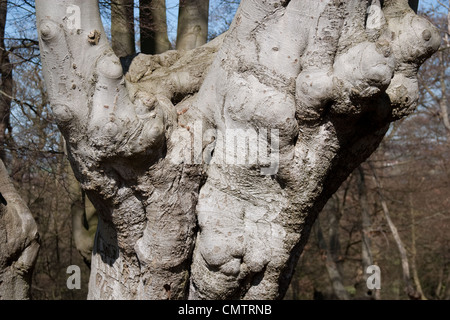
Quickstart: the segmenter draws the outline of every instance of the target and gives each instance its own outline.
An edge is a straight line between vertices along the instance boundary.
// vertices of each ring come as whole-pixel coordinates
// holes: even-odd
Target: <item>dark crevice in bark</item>
[[[184,299],[188,299],[190,295],[190,287],[192,283],[191,280],[191,270],[193,259],[193,253],[195,249],[196,239],[198,233],[200,228],[199,227],[197,222],[194,229],[194,236],[193,241],[192,250],[188,256],[188,259],[186,260],[187,268],[186,267],[187,273],[187,279],[186,286],[184,289]]]
[[[93,248],[93,255],[100,255],[101,260],[106,264],[111,267],[112,267],[115,261],[119,258],[119,254],[117,238],[117,233],[114,229],[113,239],[112,243],[103,238],[101,230],[97,230],[94,247]]]
[[[134,54],[122,57],[119,58],[122,66],[123,74],[125,75],[128,73],[130,66],[131,65],[134,58],[139,55],[139,53],[135,53],[137,54]]]
[[[174,92],[173,96],[171,97],[171,101],[174,106],[181,102],[188,97],[194,93],[188,93]]]
[[[419,5],[419,0],[408,0],[408,3],[411,9],[417,14]],[[380,0],[381,6],[383,7],[386,1],[387,0]]]
[[[5,206],[7,206],[7,201],[0,192],[0,203]]]
[[[416,13],[418,12],[419,0],[410,0],[408,1],[410,6],[414,11]]]
[[[287,7],[291,1],[292,0],[285,0],[281,2],[281,6],[283,7]]]
[[[229,299],[233,300],[240,300],[244,298],[249,290],[253,287],[258,285],[264,278],[264,276],[268,266],[265,264],[261,271],[254,273],[256,272],[250,272],[250,274],[246,276],[244,280],[240,282],[239,286],[236,290],[236,294]],[[241,258],[241,264],[243,263]]]

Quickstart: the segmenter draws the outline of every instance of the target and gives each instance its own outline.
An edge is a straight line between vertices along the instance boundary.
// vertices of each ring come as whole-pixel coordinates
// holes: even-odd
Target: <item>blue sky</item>
[[[37,39],[37,34],[35,24],[34,8],[26,5],[23,0],[8,0],[9,5],[6,38],[20,38]],[[219,32],[226,28],[227,23],[231,22],[233,11],[224,17],[224,12],[220,11],[226,11],[221,4],[225,1],[237,3],[239,0],[210,0],[210,15],[211,17],[210,30]],[[166,0],[168,12],[167,12],[169,39],[174,42],[176,35],[176,28],[178,12],[178,0]],[[448,0],[420,0],[419,12],[425,9],[431,9],[435,8],[447,14],[448,9],[441,5],[440,2],[445,3],[448,7]],[[16,74],[26,74],[33,71],[33,64],[26,63],[17,66],[18,69]],[[109,21],[104,17],[105,30],[108,30]],[[38,52],[35,52],[36,56],[34,62],[39,64]],[[9,48],[11,44],[9,41],[5,44]],[[27,2],[33,4],[33,0]],[[136,17],[138,16],[138,12],[136,12]],[[234,9],[237,7],[234,4]]]
[[[27,36],[36,38],[35,30],[35,24],[33,12],[33,8],[26,6],[22,0],[9,0],[10,8],[8,15],[7,34],[11,37],[18,37],[17,30],[24,29]],[[225,28],[226,24],[230,22],[232,18],[232,14],[228,14],[223,20],[224,13],[220,11],[226,11],[224,8],[224,3],[229,2],[237,3],[239,0],[232,1],[216,0],[210,0],[210,14],[211,18],[210,23],[210,30],[218,32]],[[178,11],[178,4],[179,0],[166,0],[169,40],[174,41],[176,34]],[[435,8],[440,11],[447,12],[449,11],[439,3],[449,6],[448,0],[420,0],[419,5],[419,11]],[[21,6],[21,9],[14,9],[14,5],[15,3]],[[108,29],[109,21],[104,20],[105,28]],[[214,15],[219,16],[221,19],[214,19]],[[136,18],[138,15],[138,10],[136,10]],[[236,8],[236,4],[232,7]],[[35,1],[28,1],[32,3]]]

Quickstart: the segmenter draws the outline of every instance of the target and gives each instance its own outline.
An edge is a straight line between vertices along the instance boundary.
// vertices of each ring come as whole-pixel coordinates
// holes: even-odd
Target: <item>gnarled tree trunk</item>
[[[10,121],[11,103],[13,99],[13,66],[10,61],[8,52],[5,45],[5,34],[8,4],[8,0],[0,0],[0,71],[1,75],[0,92],[0,213],[0,300],[19,300],[30,299],[30,289],[32,272],[36,261],[39,248],[39,237],[36,224],[26,204],[20,196],[9,178],[8,173],[3,162],[6,156],[5,147],[7,136],[7,131],[11,131]]]
[[[30,298],[31,275],[36,261],[39,248],[39,237],[36,224],[26,204],[17,192],[9,178],[8,173],[2,161],[0,159],[0,193],[4,200],[0,204],[0,299],[5,300],[21,300]]]
[[[413,112],[417,99],[417,70],[420,64],[440,46],[440,35],[429,22],[415,15],[406,0],[372,1],[364,0],[242,1],[229,31],[222,37],[191,51],[171,51],[155,56],[137,56],[124,78],[120,63],[107,44],[96,3],[79,0],[36,0],[37,18],[44,73],[54,114],[67,142],[69,157],[77,178],[99,212],[99,224],[93,252],[89,299],[232,299],[281,299],[286,292],[296,263],[318,213],[346,177],[377,148],[391,122]],[[84,15],[80,30],[69,30],[64,23],[67,5],[78,5]]]

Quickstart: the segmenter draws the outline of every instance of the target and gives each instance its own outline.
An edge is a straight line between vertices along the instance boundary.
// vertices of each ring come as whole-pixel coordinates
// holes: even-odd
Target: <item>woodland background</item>
[[[431,20],[442,32],[442,45],[440,50],[420,68],[420,97],[418,109],[411,117],[394,123],[377,151],[353,173],[329,201],[315,225],[308,243],[299,261],[297,270],[285,299],[360,299],[364,298],[387,299],[450,299],[450,120],[448,115],[450,46],[449,31],[449,4],[439,0],[421,0],[419,14]],[[16,186],[27,203],[38,225],[41,247],[33,275],[32,299],[86,299],[89,276],[88,260],[79,253],[74,242],[74,211],[79,195],[74,196],[73,180],[64,152],[64,144],[51,113],[42,77],[35,23],[34,1],[22,0],[0,0],[0,156],[4,161]],[[240,1],[226,0],[210,0],[209,39],[213,38],[226,30]],[[368,293],[364,272],[368,256],[381,270],[381,290]],[[176,24],[178,9],[178,1],[167,1],[167,18],[169,39],[175,47]],[[79,265],[82,271],[81,290],[68,290],[66,268],[71,265]],[[101,0],[102,16],[106,30],[110,28],[110,2]],[[95,229],[95,219],[83,222],[92,236]],[[410,287],[415,288],[416,295],[407,295]],[[138,35],[139,24],[136,20],[135,27]],[[137,51],[141,51],[137,35]]]

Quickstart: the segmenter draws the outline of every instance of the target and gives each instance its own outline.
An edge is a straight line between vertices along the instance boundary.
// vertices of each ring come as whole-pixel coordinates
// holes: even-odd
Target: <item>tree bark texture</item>
[[[111,3],[111,43],[113,51],[119,58],[129,56],[135,54],[135,41],[134,18],[134,0],[113,0]]]
[[[177,37],[176,50],[190,50],[200,46],[206,43],[208,35],[209,0],[180,0],[177,31]]]
[[[76,179],[68,161],[65,161],[64,165],[64,169],[68,186],[71,205],[70,212],[71,210],[72,226],[73,238],[76,248],[87,265],[90,267],[95,235],[98,222],[96,209],[87,197]]]
[[[140,36],[141,52],[145,54],[160,54],[170,49],[170,44],[167,32],[166,9],[165,0],[139,0],[139,11],[140,15],[139,19],[140,29]]]
[[[22,199],[13,185],[9,178],[8,173],[2,161],[0,159],[0,192],[5,200],[0,206],[0,300],[26,300],[30,298],[31,275],[36,261],[39,248],[39,237],[36,224],[26,204]]]
[[[328,199],[352,171],[377,148],[391,122],[413,112],[417,99],[417,69],[423,61],[439,48],[440,35],[429,22],[419,17],[409,8],[407,0],[385,1],[383,7],[378,0],[265,1],[243,0],[227,33],[204,46],[188,51],[169,51],[155,56],[137,55],[124,77],[118,59],[107,45],[96,2],[37,0],[36,7],[44,74],[55,118],[67,142],[69,158],[77,178],[99,212],[99,223],[93,251],[89,299],[281,299],[285,294],[298,258],[308,238],[312,224]],[[81,7],[81,30],[70,29],[63,23],[69,4]],[[256,145],[257,161],[250,161]]]

